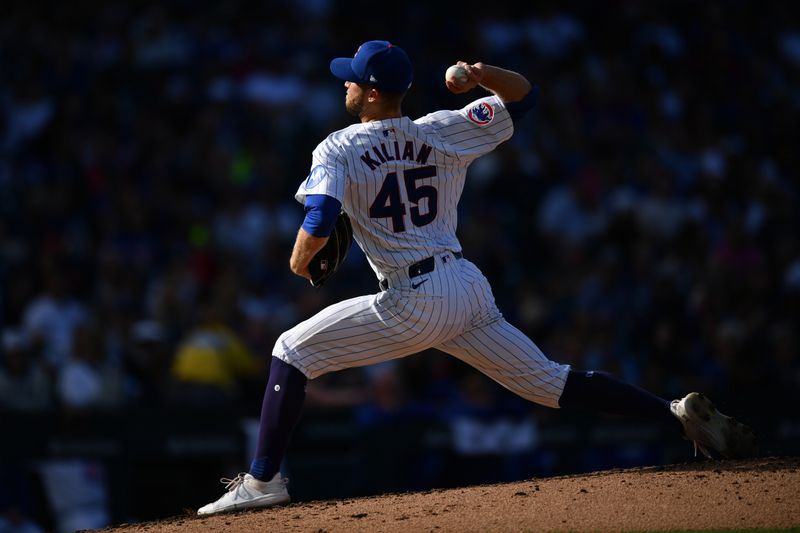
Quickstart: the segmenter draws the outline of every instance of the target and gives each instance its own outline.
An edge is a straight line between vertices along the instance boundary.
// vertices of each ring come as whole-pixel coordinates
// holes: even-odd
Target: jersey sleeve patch
[[[492,122],[495,114],[493,106],[489,102],[482,101],[470,108],[467,113],[468,119],[479,126],[485,126]]]
[[[304,186],[305,190],[311,190],[317,186],[326,176],[325,168],[322,165],[318,165],[313,168],[308,176],[305,181]]]

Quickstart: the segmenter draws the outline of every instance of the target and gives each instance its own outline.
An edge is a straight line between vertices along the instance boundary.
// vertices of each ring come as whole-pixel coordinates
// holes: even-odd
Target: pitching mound
[[[110,528],[116,532],[124,531],[137,532],[275,531],[331,532],[339,531],[390,532],[426,531],[446,532],[567,530],[571,531],[703,529],[710,528],[785,528],[800,525],[800,470],[798,457],[727,462],[707,462],[600,472],[594,474],[530,480],[512,483],[342,500],[293,504],[285,507],[200,518],[189,516],[154,522]]]

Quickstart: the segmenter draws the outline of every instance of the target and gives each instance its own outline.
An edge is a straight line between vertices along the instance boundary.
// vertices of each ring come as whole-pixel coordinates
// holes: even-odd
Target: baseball
[[[468,82],[468,76],[466,71],[463,67],[456,65],[452,65],[446,70],[445,77],[445,81],[450,81],[456,84],[463,84]]]

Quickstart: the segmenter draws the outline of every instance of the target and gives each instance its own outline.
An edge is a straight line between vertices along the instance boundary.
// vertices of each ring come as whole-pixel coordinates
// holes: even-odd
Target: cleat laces
[[[245,473],[239,473],[236,477],[232,479],[228,478],[220,478],[220,482],[225,485],[225,489],[230,492],[235,490],[244,483]]]

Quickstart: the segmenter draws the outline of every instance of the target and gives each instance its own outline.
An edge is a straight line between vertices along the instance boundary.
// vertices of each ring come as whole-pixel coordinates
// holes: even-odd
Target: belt
[[[435,257],[432,256],[415,263],[407,266],[408,277],[411,278],[417,277],[435,271]],[[382,291],[388,290],[389,286],[388,279],[385,278],[379,282],[379,286]],[[453,252],[452,255],[457,259],[462,259],[464,255],[460,252]]]

